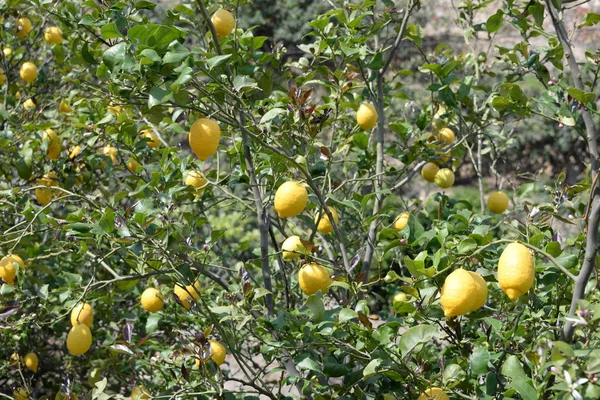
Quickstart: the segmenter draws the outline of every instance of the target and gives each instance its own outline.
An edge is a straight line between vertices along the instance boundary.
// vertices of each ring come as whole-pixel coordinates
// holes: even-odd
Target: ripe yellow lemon
[[[224,9],[220,9],[211,16],[211,21],[215,28],[218,37],[225,37],[229,35],[233,31],[235,24],[235,20],[232,14],[228,11]]]
[[[5,57],[9,57],[11,56],[13,52],[11,48],[7,47],[5,47],[4,49],[3,47],[3,52]]]
[[[53,191],[48,188],[37,188],[34,192],[36,199],[38,203],[44,206],[50,203],[53,197]],[[49,172],[51,173],[46,174],[40,179],[37,182],[38,185],[44,185],[48,187],[57,186],[58,182],[58,176],[53,172]]]
[[[38,72],[36,65],[31,62],[26,62],[21,65],[20,70],[20,75],[23,80],[28,83],[31,83],[37,78]]]
[[[30,20],[25,17],[21,18],[17,20],[16,29],[17,33],[16,31],[17,36],[21,38],[25,38],[29,33],[32,29],[32,25]]]
[[[63,100],[61,100],[61,101],[58,108],[60,113],[68,113],[72,112],[72,108],[67,101]]]
[[[299,286],[306,295],[311,295],[321,290],[324,294],[331,283],[331,279],[328,271],[321,265],[314,263],[310,263],[305,265],[299,270],[298,277]]]
[[[308,193],[305,187],[297,181],[287,181],[280,186],[277,190],[274,199],[274,207],[280,218],[292,217],[301,213],[304,209],[308,201]]]
[[[59,27],[53,26],[54,27],[49,27],[45,30],[44,34],[44,38],[48,43],[53,44],[60,44],[63,42],[62,31]]]
[[[74,308],[71,312],[70,320],[72,325],[75,326],[79,324],[84,324],[91,328],[93,323],[94,313],[92,306],[88,303],[81,303]]]
[[[117,117],[120,115],[123,110],[121,106],[117,105],[109,104],[111,105],[107,106],[107,111],[113,114]]]
[[[361,128],[365,130],[369,130],[373,128],[376,124],[378,119],[378,115],[376,110],[373,104],[368,103],[364,103],[359,106],[356,115],[356,120],[358,124]]]
[[[34,352],[30,352],[24,356],[23,361],[26,367],[35,373],[36,373],[38,368],[39,362],[39,360],[37,356]]]
[[[13,392],[13,396],[15,400],[29,400],[28,393],[24,388],[20,388]]]
[[[132,172],[136,172],[138,167],[141,165],[133,158],[130,158],[127,162],[126,167],[127,165],[128,170],[129,170]]]
[[[433,387],[426,390],[419,396],[417,400],[449,400],[449,398],[446,394],[441,388],[437,387]]]
[[[116,165],[118,161],[117,154],[117,149],[114,147],[110,145],[105,145],[101,150],[101,154],[110,158],[112,162],[113,165]]]
[[[504,250],[499,258],[498,269],[498,282],[500,287],[508,296],[512,300],[516,299],[527,292],[532,286],[534,282],[535,273],[533,256],[527,247],[519,243],[510,243]]]
[[[299,236],[294,235],[287,238],[283,243],[281,247],[282,251],[283,258],[287,260],[291,260],[299,258],[300,256],[308,253],[307,249]]]
[[[6,81],[6,75],[4,69],[0,68],[0,85],[3,85]]]
[[[504,192],[500,191],[496,191],[491,194],[488,198],[488,209],[493,213],[498,213],[496,214],[502,213],[508,208],[509,202],[509,198]]]
[[[154,148],[158,148],[161,144],[160,140],[157,135],[155,131],[150,129],[147,129],[140,132],[143,138],[149,139],[146,142],[149,147]]]
[[[16,276],[16,269],[14,263],[18,264],[20,268],[24,268],[24,263],[18,256],[10,255],[0,259],[0,278],[5,282],[10,285],[14,285],[15,280]]]
[[[26,110],[31,110],[36,108],[36,104],[33,99],[30,98],[24,102],[23,103],[23,108]]]
[[[216,121],[206,118],[201,118],[192,124],[188,137],[190,146],[195,155],[201,160],[204,161],[214,154],[217,150],[221,134],[220,128]]]
[[[319,214],[315,215],[315,223],[317,223],[317,230],[324,234],[328,234],[332,233],[334,229],[332,224],[327,214],[323,210],[319,221]],[[333,218],[336,225],[339,223],[339,216],[336,210],[328,206],[328,208]]]
[[[219,342],[215,340],[209,340],[210,350],[210,356],[209,358],[213,360],[218,366],[222,365],[225,360],[227,352],[224,346]],[[198,358],[196,361],[196,366],[200,367],[200,361]]]
[[[200,295],[201,285],[200,287],[200,282],[196,281],[193,285],[189,285],[185,286],[185,288],[177,284],[175,285],[174,289],[174,293],[178,298],[184,308],[189,309],[192,305],[193,299],[199,299]]]
[[[92,334],[89,327],[84,324],[79,324],[72,327],[69,332],[67,338],[67,347],[69,351],[72,355],[81,355],[87,352],[91,346],[92,342]]]
[[[197,189],[195,192],[197,194],[202,194],[205,189],[208,183],[208,182],[205,178],[202,173],[196,170],[190,170],[186,175],[184,182],[186,185],[191,186]]]
[[[146,400],[151,398],[151,394],[145,387],[140,385],[136,387],[132,390],[131,395],[132,400]]]
[[[164,304],[164,299],[162,293],[158,290],[154,288],[148,288],[141,294],[141,304],[143,308],[147,311],[151,312],[155,312],[159,311],[163,308]]]
[[[449,128],[446,127],[441,129],[436,136],[436,140],[440,141],[447,145],[453,143],[456,139],[455,133]]]
[[[445,189],[450,187],[454,184],[455,178],[453,171],[447,168],[441,168],[436,174],[434,178],[434,182],[440,187]]]
[[[46,129],[43,134],[42,140],[45,142],[49,142],[48,147],[47,154],[49,159],[53,160],[57,159],[62,149],[62,144],[61,146],[60,138],[53,129]]]
[[[478,288],[474,303],[474,311],[482,307],[486,303],[488,295],[488,290],[487,285],[485,281],[481,275],[475,272],[468,271],[477,284]]]
[[[429,163],[425,164],[421,170],[421,174],[426,181],[430,182],[434,182],[435,176],[439,170],[440,169],[438,165],[432,162],[427,162]]]
[[[444,310],[444,313],[447,318],[465,314],[468,312],[473,311],[481,307],[487,298],[487,286],[482,284],[481,280],[475,276],[479,274],[459,268],[448,275],[441,290],[440,302]],[[482,297],[484,300],[482,304]]]
[[[69,149],[69,158],[72,159],[76,157],[81,153],[82,149],[80,145],[77,145]]]
[[[405,211],[396,217],[396,218],[393,225],[396,230],[399,231],[403,230],[407,225],[409,220],[410,214],[408,211]]]
[[[402,292],[399,292],[395,294],[393,298],[393,304],[407,301],[409,297],[406,293]]]
[[[26,264],[24,262],[21,257],[15,254],[11,254],[3,258],[6,258],[8,262],[15,263],[19,266],[20,269],[24,269],[26,268]],[[0,261],[0,265],[2,263],[1,259]]]
[[[436,152],[436,157],[434,161],[439,165],[446,163],[450,158],[451,157],[451,153],[449,152]]]

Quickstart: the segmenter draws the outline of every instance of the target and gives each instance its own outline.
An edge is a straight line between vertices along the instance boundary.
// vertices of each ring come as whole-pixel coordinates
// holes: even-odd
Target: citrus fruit
[[[453,171],[447,168],[441,168],[436,174],[434,178],[434,182],[440,187],[445,189],[450,187],[454,184],[455,178]]]
[[[61,101],[58,108],[60,113],[68,113],[72,112],[72,108],[69,104],[69,103],[64,100],[61,100]]]
[[[0,278],[5,282],[10,285],[14,285],[15,280],[16,276],[16,269],[14,265],[15,262],[21,264],[11,256],[7,256],[0,259]]]
[[[151,393],[143,386],[137,386],[132,390],[131,395],[132,400],[146,400],[151,398]]]
[[[527,292],[533,286],[535,273],[533,256],[527,247],[519,243],[514,242],[508,245],[501,254],[498,264],[498,282],[500,287],[508,296],[512,300],[516,299]]]
[[[468,271],[477,284],[478,287],[477,294],[475,297],[474,307],[474,311],[482,307],[486,303],[488,295],[488,291],[487,284],[481,275],[475,272]]]
[[[204,161],[214,154],[217,150],[221,134],[220,128],[216,121],[206,118],[201,118],[192,124],[188,137],[190,146],[195,155],[201,160]]]
[[[24,388],[20,388],[13,392],[13,396],[15,400],[28,400],[28,393]]]
[[[407,301],[409,297],[406,293],[402,292],[399,292],[395,294],[393,298],[393,304]]]
[[[487,286],[482,284],[481,280],[475,276],[479,275],[461,268],[454,271],[447,276],[441,291],[440,302],[444,310],[444,313],[447,318],[465,314],[468,312],[473,311],[481,307],[487,297]]]
[[[497,191],[490,194],[488,198],[488,209],[493,213],[499,214],[504,212],[508,208],[509,202],[509,198],[503,191]]]
[[[6,76],[5,72],[3,68],[0,68],[0,85],[3,85],[6,81]]]
[[[9,57],[11,56],[13,52],[11,48],[7,47],[5,47],[4,49],[3,47],[3,52],[5,57]]]
[[[455,133],[449,128],[445,127],[440,130],[436,136],[436,140],[440,141],[447,145],[453,143],[456,139]]]
[[[78,399],[77,395],[72,392],[70,394],[66,395],[62,393],[59,390],[55,396],[54,400],[78,400]]]
[[[197,189],[195,192],[197,194],[201,194],[206,187],[208,182],[205,178],[202,173],[196,170],[190,170],[186,175],[184,182],[186,185],[191,186]]]
[[[77,145],[69,149],[69,158],[72,159],[76,157],[80,154],[82,150],[81,146]]]
[[[308,263],[299,270],[298,277],[299,286],[306,295],[311,295],[321,290],[324,294],[331,283],[331,279],[328,271],[321,265],[314,263]]]
[[[408,211],[406,211],[398,215],[394,221],[394,227],[397,231],[401,231],[402,230],[407,226],[410,214]]]
[[[220,9],[213,14],[211,18],[211,21],[215,28],[218,37],[223,37],[227,36],[231,33],[234,28],[235,24],[235,20],[232,14],[228,11],[224,9]]]
[[[436,152],[436,157],[434,161],[439,165],[441,165],[445,163],[450,159],[451,153],[449,152]]]
[[[301,213],[304,209],[308,201],[308,192],[304,186],[298,182],[294,181],[288,181],[284,183],[277,189],[274,200],[274,207],[280,218],[292,217]]]
[[[113,114],[118,117],[121,113],[123,111],[122,107],[118,105],[110,104],[111,105],[107,106],[107,111]]]
[[[66,344],[69,351],[72,355],[81,355],[87,352],[91,346],[92,342],[92,334],[89,327],[84,324],[79,324],[72,327],[69,332],[67,338]]]
[[[25,17],[23,17],[19,19],[18,18],[16,26],[17,36],[21,38],[25,38],[29,33],[32,29],[32,25],[30,20]]]
[[[130,170],[132,172],[136,172],[138,167],[141,165],[133,158],[129,158],[126,165],[129,171]]]
[[[210,355],[207,359],[209,358],[215,362],[219,366],[224,363],[227,353],[225,347],[219,342],[215,340],[209,340],[210,350]],[[199,367],[200,365],[200,360],[196,358],[196,366]]]
[[[23,361],[26,367],[35,373],[36,373],[38,368],[39,360],[37,356],[34,352],[30,352],[24,356]]]
[[[164,299],[162,293],[158,290],[154,288],[148,288],[141,294],[141,304],[144,309],[150,312],[156,312],[162,309],[164,305]]]
[[[49,27],[45,30],[44,34],[44,38],[48,43],[53,44],[60,44],[63,42],[62,31],[59,27],[53,26],[54,27]]]
[[[440,169],[438,165],[432,162],[427,162],[429,163],[425,164],[421,170],[421,174],[426,181],[430,182],[434,182],[435,175],[436,175],[439,170]]]
[[[24,102],[23,103],[23,108],[26,110],[31,110],[36,108],[36,104],[32,98],[28,99]]]
[[[323,211],[321,213],[321,218],[319,219],[319,213],[315,217],[315,223],[317,223],[317,230],[324,234],[330,234],[334,229],[332,225],[328,215]],[[328,206],[328,209],[332,215],[332,216],[336,225],[339,223],[339,216],[336,210]]]
[[[373,104],[368,103],[364,103],[359,106],[356,115],[356,120],[359,126],[364,130],[369,130],[373,128],[376,124],[378,119],[378,115],[376,110]]]
[[[56,133],[53,129],[46,129],[43,134],[42,140],[49,143],[47,151],[48,158],[55,161],[58,157],[62,148],[61,144],[60,139]]]
[[[153,148],[157,148],[159,147],[161,143],[159,138],[155,131],[150,129],[145,130],[141,131],[141,136],[149,140],[145,141],[149,147]]]
[[[433,387],[426,390],[419,396],[417,400],[449,400],[449,398],[445,392],[441,388],[437,387]]]
[[[180,286],[181,285],[176,284],[174,288],[174,293],[178,298],[184,308],[189,309],[192,305],[193,299],[199,299],[200,295],[201,285],[200,287],[200,282],[196,281],[193,285],[188,285],[184,287]]]
[[[23,80],[28,83],[32,82],[37,78],[38,72],[36,65],[31,62],[26,62],[21,65],[20,70],[20,75]]]
[[[48,188],[37,188],[34,192],[36,199],[38,203],[44,206],[50,203],[53,197],[53,191]],[[42,185],[50,187],[57,186],[57,182],[58,178],[54,172],[49,172],[51,173],[46,174],[40,179],[37,182],[38,185]]]
[[[300,256],[308,253],[307,249],[302,241],[299,236],[294,235],[287,238],[283,243],[281,247],[283,258],[287,260],[291,260],[299,258]]]
[[[88,303],[81,303],[72,309],[70,319],[73,326],[80,324],[86,324],[90,329],[93,323],[94,313],[92,306]]]
[[[101,150],[101,154],[110,158],[112,162],[113,165],[116,165],[118,161],[117,154],[117,149],[114,147],[110,145],[105,145]]]

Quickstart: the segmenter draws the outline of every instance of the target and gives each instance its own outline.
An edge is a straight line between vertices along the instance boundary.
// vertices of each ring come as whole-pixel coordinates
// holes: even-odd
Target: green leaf
[[[570,96],[581,103],[585,104],[589,102],[594,102],[596,98],[595,94],[591,92],[585,92],[576,88],[570,87],[572,88],[567,88],[567,91]]]
[[[338,318],[340,323],[346,322],[351,320],[354,319],[358,318],[358,314],[353,310],[348,308],[342,308],[340,311]]]
[[[180,41],[175,40],[169,45],[168,50],[169,50],[165,55],[163,59],[163,63],[178,63],[180,62],[189,56],[190,52],[184,45],[179,42]]]
[[[102,25],[101,31],[101,35],[104,40],[116,38],[121,36],[121,35],[115,23],[110,23],[103,26]]]
[[[161,315],[157,313],[153,313],[148,316],[145,327],[147,335],[152,333],[158,329],[158,325],[161,319]]]
[[[540,26],[544,25],[543,24],[544,16],[544,8],[541,4],[537,3],[534,3],[527,8],[527,9],[531,14],[534,17],[535,25]]]
[[[510,355],[503,364],[501,370],[502,375],[509,377],[512,381],[511,385],[521,396],[525,400],[535,400],[539,397],[536,391],[530,378],[526,374],[520,361],[516,355]]]
[[[107,207],[106,207],[103,215],[99,222],[99,224],[102,229],[105,233],[112,233],[115,229],[114,225],[115,215],[113,210]]]
[[[462,382],[466,378],[466,374],[464,370],[457,364],[450,364],[445,368],[442,379],[446,387],[453,383],[456,384]]]
[[[322,293],[318,293],[313,295],[309,296],[306,302],[306,305],[310,310],[316,321],[321,321],[325,313],[324,305],[322,299]]]
[[[382,359],[376,358],[378,359],[374,359],[367,364],[363,370],[363,376],[365,377],[373,375],[377,373],[377,367],[383,363]]]
[[[186,84],[190,81],[192,80],[192,76],[193,72],[192,68],[188,66],[186,66],[181,70],[180,74],[176,80],[171,84],[170,88],[174,91],[178,91]]]
[[[503,21],[503,14],[500,10],[497,13],[489,17],[487,21],[486,22],[486,29],[489,34],[493,33],[499,30],[502,25]]]
[[[260,124],[265,124],[272,121],[280,116],[287,116],[288,112],[288,110],[287,109],[279,108],[273,108],[263,115],[263,116],[260,121]]]
[[[122,42],[116,45],[111,47],[104,52],[103,59],[104,64],[113,72],[121,67],[124,61],[127,48],[126,43]]]
[[[557,242],[551,242],[547,244],[545,251],[554,257],[558,257],[562,252],[561,245]]]
[[[422,324],[408,329],[403,333],[401,337],[398,345],[400,350],[403,357],[407,356],[414,348],[420,344],[427,342],[434,338],[439,336],[439,333],[436,327],[430,325]]]
[[[483,347],[479,347],[472,352],[470,365],[471,367],[471,371],[473,375],[478,376],[487,373],[488,369],[488,362],[490,358],[489,351]]]
[[[477,248],[477,243],[474,239],[469,237],[461,241],[458,246],[458,253],[463,254],[471,252]]]
[[[247,76],[243,75],[239,75],[234,78],[233,84],[234,88],[241,92],[242,89],[249,88],[257,88],[258,86],[255,80]]]
[[[586,14],[582,22],[579,26],[579,28],[587,26],[592,26],[600,22],[600,14],[599,14],[591,12]]]
[[[83,44],[81,51],[81,55],[84,60],[85,61],[90,64],[98,64],[97,60],[94,57],[90,52],[88,43],[87,42]]]
[[[165,90],[158,87],[154,87],[150,90],[148,102],[148,107],[151,108],[157,105],[163,104],[169,101],[172,97],[172,92],[169,90]]]
[[[206,60],[206,66],[207,64],[209,70],[211,70],[225,63],[225,61],[231,58],[232,54],[227,54],[223,55],[220,55],[212,57]]]
[[[309,356],[305,358],[297,364],[297,367],[304,370],[311,370],[317,372],[321,372],[321,368],[319,364],[313,359]]]
[[[128,30],[128,36],[131,41],[135,41],[142,45],[144,45],[154,49],[161,53],[166,50],[169,45],[175,40],[179,39],[181,36],[181,31],[173,26],[168,26],[153,24],[145,24],[143,25],[137,25]]]

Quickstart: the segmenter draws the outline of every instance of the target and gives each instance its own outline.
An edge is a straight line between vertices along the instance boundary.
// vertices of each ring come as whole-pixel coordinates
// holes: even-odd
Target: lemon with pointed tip
[[[477,274],[460,268],[454,271],[447,276],[441,290],[440,302],[444,310],[444,315],[448,318],[465,314],[471,311],[474,311],[481,307],[485,301],[481,302],[484,294],[481,282],[476,276]],[[485,299],[487,299],[487,286],[485,286]]]
[[[504,192],[500,191],[492,192],[488,198],[487,206],[489,210],[493,213],[499,214],[504,212],[508,208],[509,204],[509,198]]]
[[[23,18],[18,19],[16,25],[16,31],[17,36],[21,38],[25,38],[29,33],[32,29],[32,24],[30,20],[26,17],[21,17]]]
[[[317,225],[317,230],[324,234],[331,234],[334,230],[333,225],[330,220],[328,215],[323,210],[321,213],[321,217],[319,220],[319,213],[315,217],[315,222]],[[332,215],[334,221],[336,225],[339,223],[339,216],[337,212],[334,208],[328,207],[328,209]]]
[[[43,134],[42,140],[49,143],[47,151],[48,158],[51,160],[56,160],[58,157],[62,149],[62,146],[60,142],[60,138],[53,129],[46,129]]]
[[[475,281],[478,287],[473,307],[474,307],[474,311],[482,307],[486,303],[488,295],[488,291],[487,284],[482,276],[476,272],[468,271],[469,273]]]
[[[211,21],[214,27],[218,37],[225,37],[229,35],[233,31],[235,24],[235,20],[233,16],[229,10],[221,9],[212,14]]]
[[[72,108],[67,101],[63,100],[61,100],[61,101],[58,108],[59,112],[64,113],[68,113],[72,112]]]
[[[44,38],[48,43],[53,44],[61,44],[64,40],[62,36],[63,32],[62,32],[61,28],[54,26],[47,28],[44,33]]]
[[[514,242],[508,245],[503,251],[499,259],[498,266],[498,283],[503,292],[506,293],[511,300],[515,300],[520,296],[526,293],[533,286],[535,275],[534,260],[532,255],[528,248],[522,244]]]
[[[69,332],[67,338],[66,344],[69,351],[72,355],[81,355],[85,353],[90,349],[92,342],[92,334],[89,327],[85,324],[79,324],[72,327]]]
[[[184,182],[186,185],[194,187],[196,189],[195,192],[197,194],[202,194],[207,186],[208,182],[205,178],[202,173],[196,170],[190,170],[186,175]]]
[[[29,400],[28,393],[25,388],[20,388],[13,392],[13,396],[15,400]]]
[[[306,295],[313,295],[319,290],[325,293],[327,289],[331,284],[331,280],[330,275],[326,268],[316,263],[308,263],[299,270],[298,277],[298,282],[301,289]]]
[[[126,165],[128,170],[132,172],[136,172],[138,167],[140,166],[139,162],[137,162],[134,158],[130,158],[127,162],[127,164]]]
[[[216,121],[208,118],[200,118],[191,127],[188,137],[190,146],[195,155],[201,160],[205,161],[217,151],[221,135],[221,131],[219,126]]]
[[[225,360],[227,352],[224,346],[219,342],[215,340],[209,340],[210,350],[210,355],[207,359],[213,360],[218,366],[222,365]],[[196,358],[196,366],[200,367],[200,360]]]
[[[283,243],[281,247],[282,251],[283,251],[282,255],[284,259],[289,260],[297,259],[302,255],[308,254],[308,251],[304,244],[299,236],[294,235],[287,238]]]
[[[24,356],[23,361],[26,367],[35,373],[36,373],[38,368],[39,362],[39,360],[37,356],[34,352],[30,352]]]
[[[20,75],[23,80],[28,83],[32,83],[37,77],[38,75],[38,70],[35,64],[31,62],[26,62],[21,65],[20,70]]]
[[[178,298],[182,305],[185,309],[189,309],[194,301],[200,298],[200,292],[201,288],[199,280],[197,281],[192,285],[188,285],[184,287],[176,284],[174,288],[174,293]]]
[[[440,187],[445,189],[450,187],[454,184],[455,180],[455,176],[452,170],[445,168],[441,168],[436,174],[434,178],[434,182]]]
[[[417,400],[450,400],[446,393],[445,394],[444,390],[438,387],[431,387],[426,390],[419,396]]]
[[[274,199],[274,208],[280,218],[284,218],[296,216],[302,212],[306,206],[308,201],[308,193],[305,187],[297,181],[287,181],[280,186],[277,190]]]
[[[145,387],[140,385],[134,388],[131,393],[131,399],[134,400],[146,400],[151,398],[151,394]]]
[[[449,128],[445,127],[440,130],[436,136],[436,140],[440,141],[447,145],[452,143],[456,140],[456,136],[454,132]]]
[[[71,312],[70,319],[73,326],[80,324],[84,324],[91,328],[93,323],[94,314],[93,307],[88,303],[81,303],[73,308]]]
[[[150,129],[146,129],[146,130],[141,131],[141,136],[146,139],[147,139],[146,143],[149,147],[154,148],[158,148],[161,144],[160,140],[157,134],[154,130]]]
[[[162,293],[158,290],[154,288],[148,288],[141,294],[141,304],[143,308],[147,311],[151,312],[155,312],[159,311],[163,308],[164,304],[164,299]]]
[[[36,108],[36,104],[32,98],[28,99],[24,102],[23,103],[23,108],[26,110],[32,110]]]
[[[370,130],[376,125],[378,118],[378,114],[373,104],[368,103],[364,103],[359,106],[356,115],[356,120],[358,125],[364,130]]]
[[[421,170],[421,174],[426,181],[430,182],[434,182],[435,176],[439,170],[440,169],[438,165],[432,162],[427,162],[429,163],[425,164]]]
[[[399,231],[403,230],[408,224],[410,214],[407,210],[397,216],[395,220],[393,225],[396,230]]]
[[[10,285],[14,285],[15,280],[16,276],[16,269],[14,265],[15,263],[20,267],[18,268],[24,269],[25,265],[23,261],[19,256],[13,255],[9,255],[0,259],[0,278],[5,282]]]
[[[77,145],[69,149],[69,159],[72,159],[76,157],[81,153],[82,149],[80,145]]]

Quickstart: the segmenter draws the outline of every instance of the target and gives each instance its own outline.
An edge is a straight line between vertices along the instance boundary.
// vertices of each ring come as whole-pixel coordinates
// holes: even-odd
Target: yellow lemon
[[[59,27],[53,26],[54,27],[49,27],[45,30],[44,34],[44,38],[48,43],[53,44],[60,44],[63,42],[62,31]]]
[[[449,400],[449,398],[445,392],[441,388],[437,387],[433,387],[426,390],[419,396],[417,400]]]
[[[449,128],[446,127],[441,129],[436,136],[436,140],[440,141],[447,145],[453,143],[456,139],[455,133]]]
[[[30,20],[25,17],[21,18],[17,20],[16,29],[17,33],[16,31],[17,36],[21,38],[25,38],[29,33],[32,29],[32,25]]]
[[[23,102],[23,108],[26,110],[31,110],[36,108],[36,104],[31,98]]]
[[[310,263],[305,265],[299,270],[298,277],[299,286],[306,295],[311,295],[321,290],[324,294],[331,283],[331,279],[328,271],[321,265],[314,263]]]
[[[211,16],[211,21],[215,28],[218,37],[224,37],[229,35],[233,31],[235,24],[235,20],[232,14],[228,11],[224,9],[220,9]]]
[[[93,323],[94,313],[92,306],[88,303],[81,303],[72,309],[70,317],[71,323],[74,327],[79,324],[84,324],[91,328]]]
[[[399,231],[403,230],[407,225],[409,220],[410,214],[408,211],[405,211],[396,217],[396,218],[393,225],[396,230]]]
[[[196,281],[193,285],[188,285],[184,287],[180,286],[181,285],[176,284],[174,288],[174,293],[178,298],[184,308],[189,309],[192,305],[193,299],[199,299],[200,295],[201,285],[200,287],[200,282]]]
[[[11,56],[13,52],[11,48],[5,47],[7,48],[3,48],[3,52],[5,57],[9,57]]]
[[[55,396],[54,400],[78,400],[78,399],[77,395],[72,392],[68,395],[66,395],[62,394],[59,390]]]
[[[45,142],[49,142],[47,153],[49,159],[53,160],[57,159],[62,149],[62,146],[60,142],[60,138],[53,129],[46,129],[43,134],[42,140]]]
[[[67,101],[63,100],[61,100],[61,101],[58,108],[60,113],[68,113],[72,112],[72,108]]]
[[[441,168],[436,174],[434,178],[434,182],[440,187],[445,189],[450,187],[454,184],[455,178],[453,171],[447,168]]]
[[[112,104],[107,107],[107,111],[112,113],[113,114],[118,117],[121,113],[123,110],[121,106]]]
[[[69,149],[69,158],[72,159],[76,157],[80,154],[82,150],[81,146],[77,145]]]
[[[35,373],[36,373],[38,368],[39,362],[39,360],[37,356],[34,352],[30,352],[24,356],[23,361],[26,367]]]
[[[13,392],[13,396],[15,400],[29,400],[28,393],[24,388],[20,388]]]
[[[498,269],[498,282],[500,287],[508,296],[512,300],[516,299],[527,292],[532,286],[534,282],[535,273],[533,256],[527,247],[519,243],[510,243],[504,250],[499,258]]]
[[[164,299],[162,293],[158,290],[154,288],[148,288],[141,294],[141,304],[143,308],[147,311],[151,312],[155,312],[159,311],[163,308],[164,304]]]
[[[3,85],[6,81],[6,76],[5,72],[3,68],[0,68],[0,85]]]
[[[474,311],[482,307],[486,303],[488,295],[488,291],[487,284],[481,275],[475,272],[468,271],[477,284],[478,288],[474,303]]]
[[[157,148],[159,147],[161,143],[158,137],[158,136],[154,130],[148,129],[141,131],[142,138],[143,137],[149,140],[145,141],[149,147],[153,148]]]
[[[287,181],[280,186],[277,190],[274,199],[274,207],[280,218],[292,217],[301,213],[304,209],[308,201],[308,193],[305,187],[297,181]]]
[[[358,124],[361,128],[365,130],[369,130],[373,128],[376,124],[378,119],[378,115],[376,110],[373,104],[368,103],[364,103],[359,106],[356,115],[356,120]]]
[[[146,400],[151,398],[151,394],[145,387],[140,385],[136,387],[132,390],[131,395],[132,400]]]
[[[195,192],[197,194],[201,194],[206,187],[208,182],[205,178],[202,173],[196,170],[190,170],[186,175],[184,182],[186,185],[191,186],[197,189]]]
[[[28,83],[32,82],[37,78],[38,72],[36,65],[31,62],[26,62],[21,65],[20,70],[20,75],[23,80]]]
[[[14,263],[18,264],[21,269],[25,266],[23,262],[18,256],[10,255],[0,259],[0,278],[5,282],[10,285],[14,285],[15,280],[16,276],[16,269]]]
[[[427,162],[429,163],[425,164],[421,170],[421,174],[426,181],[430,182],[434,182],[435,176],[439,170],[440,169],[438,165],[432,162]]]
[[[117,149],[114,147],[110,145],[105,145],[101,150],[101,154],[110,158],[112,162],[113,165],[116,165],[118,161],[117,154]]]
[[[204,161],[214,154],[217,150],[221,134],[220,128],[216,121],[206,118],[201,118],[192,125],[188,136],[191,149],[200,160]]]
[[[17,263],[20,269],[24,269],[26,268],[26,264],[24,262],[21,257],[15,254],[11,254],[5,257],[8,261],[13,263]],[[1,260],[0,262],[1,264]]]
[[[138,167],[141,165],[133,158],[130,158],[127,162],[126,167],[127,165],[128,170],[129,170],[132,172],[136,172]]]
[[[446,163],[450,158],[451,157],[451,153],[449,152],[436,152],[436,157],[434,161],[439,165]]]
[[[332,233],[334,229],[332,224],[327,214],[323,210],[319,221],[319,213],[315,217],[315,223],[317,223],[317,230],[324,234],[328,234]],[[336,210],[328,206],[328,208],[333,218],[336,225],[339,223],[339,216]]]
[[[50,203],[53,197],[53,191],[48,188],[37,188],[34,192],[36,199],[38,203],[44,206]],[[53,186],[57,186],[58,178],[54,172],[49,172],[51,173],[46,174],[40,179],[37,182],[38,185],[44,185],[49,187]]]
[[[87,352],[91,346],[92,342],[92,334],[89,327],[84,324],[79,324],[72,327],[69,332],[67,338],[66,344],[69,351],[72,355],[81,355]]]
[[[401,302],[406,302],[408,299],[409,298],[407,294],[403,292],[399,292],[395,294],[393,298],[393,304]]]
[[[14,353],[10,355],[11,366],[17,366],[20,361],[22,361],[22,359],[19,355],[18,353]]]
[[[302,241],[299,236],[294,235],[287,238],[283,243],[281,247],[282,251],[283,251],[282,255],[284,259],[289,260],[297,259],[302,255],[309,253],[307,249]]]
[[[209,340],[210,350],[210,358],[219,366],[224,362],[227,354],[225,347],[219,342],[215,340]],[[196,358],[196,366],[199,367],[200,365],[200,360]]]
[[[496,191],[491,194],[488,198],[488,203],[487,201],[488,209],[493,213],[498,213],[496,214],[502,213],[508,208],[509,204],[509,198],[504,192],[500,191]]]
[[[468,312],[473,311],[481,307],[487,297],[487,286],[485,286],[485,298],[482,304],[483,291],[482,282],[476,276],[477,274],[460,268],[454,271],[447,276],[441,291],[440,302],[444,310],[444,313],[447,318],[465,314]]]

